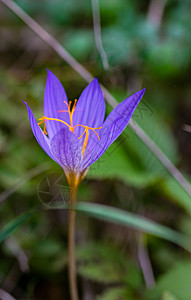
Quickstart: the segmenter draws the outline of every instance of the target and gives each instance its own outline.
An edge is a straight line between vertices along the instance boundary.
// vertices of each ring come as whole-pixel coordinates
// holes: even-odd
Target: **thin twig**
[[[92,4],[93,20],[94,34],[96,45],[97,48],[102,60],[104,68],[105,69],[107,70],[109,68],[107,56],[105,51],[104,50],[101,37],[101,32],[100,19],[100,15],[99,0],[91,0]]]
[[[147,17],[150,22],[154,24],[158,28],[160,25],[162,21],[162,19],[164,12],[165,5],[167,0],[151,0],[150,3],[148,10],[148,14]]]
[[[12,297],[9,293],[2,289],[0,289],[0,300],[16,300],[16,299]]]
[[[138,257],[141,269],[142,269],[143,274],[145,281],[146,287],[149,289],[153,288],[155,285],[155,280],[153,272],[151,263],[147,249],[145,245],[144,235],[142,234],[140,234],[138,246]]]
[[[14,290],[16,293],[23,294],[23,291],[21,287],[19,287],[18,283],[20,279],[23,274],[23,273],[19,267],[18,268],[18,263],[16,260],[13,265],[11,267],[6,274],[6,275],[1,282],[1,288],[2,290],[6,290],[9,294],[10,293]]]
[[[11,0],[0,0],[21,19],[22,19],[25,24],[29,27],[58,54],[62,58],[82,77],[89,83],[93,78],[92,74],[90,73],[69,54],[56,40],[35,21],[27,14],[15,3]],[[189,183],[185,177],[181,173],[170,161],[167,157],[151,139],[142,129],[142,128],[138,126],[135,121],[128,123],[132,129],[154,154],[165,167],[168,171],[176,180],[180,184],[191,198],[191,187]],[[107,101],[112,107],[116,106],[117,102],[109,92],[106,88],[103,88],[104,94]]]
[[[20,268],[22,272],[27,272],[29,269],[28,262],[28,258],[26,254],[21,247],[16,239],[13,236],[11,237],[5,241],[5,243],[10,252],[15,256],[19,263]]]
[[[189,125],[184,124],[183,129],[185,131],[191,133],[191,126]]]

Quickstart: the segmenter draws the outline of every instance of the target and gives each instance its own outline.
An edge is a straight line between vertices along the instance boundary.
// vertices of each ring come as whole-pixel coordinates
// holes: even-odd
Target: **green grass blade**
[[[16,230],[32,217],[33,213],[32,212],[28,212],[26,213],[25,213],[16,218],[6,225],[0,232],[0,242],[4,241],[7,238],[16,232]]]
[[[158,224],[143,217],[123,210],[114,208],[104,205],[89,203],[78,203],[75,208],[76,210],[84,213],[88,215],[105,221],[109,221],[124,225],[129,227],[134,228],[153,235],[167,240],[172,242],[180,246],[190,252],[191,252],[191,240],[186,236],[180,233],[165,226]]]

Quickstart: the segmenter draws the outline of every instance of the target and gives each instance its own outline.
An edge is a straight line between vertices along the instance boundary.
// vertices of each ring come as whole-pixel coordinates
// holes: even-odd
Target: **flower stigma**
[[[75,128],[80,126],[84,128],[84,130],[80,137],[78,137],[78,139],[82,138],[84,135],[85,133],[85,137],[82,149],[82,154],[84,157],[84,153],[87,146],[89,135],[89,130],[92,130],[96,135],[99,141],[100,139],[100,138],[98,134],[95,130],[101,129],[103,127],[99,127],[95,128],[80,124],[73,126],[73,115],[76,107],[77,101],[77,99],[76,98],[73,105],[71,109],[72,101],[69,101],[69,105],[65,100],[64,102],[67,106],[67,110],[59,110],[58,113],[65,112],[69,113],[70,123],[70,125],[66,122],[58,118],[56,118],[48,117],[44,116],[38,119],[41,122],[38,122],[38,125],[40,125],[44,123],[43,132],[44,134],[48,135],[47,131],[46,130],[46,121],[55,121],[60,122],[66,125],[69,129],[69,130],[75,134],[74,130]]]

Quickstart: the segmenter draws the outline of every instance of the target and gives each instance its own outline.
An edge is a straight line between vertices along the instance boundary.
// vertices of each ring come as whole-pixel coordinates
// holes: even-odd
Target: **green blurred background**
[[[0,175],[0,224],[2,229],[20,215],[35,209],[31,219],[0,244],[0,279],[1,289],[12,295],[16,299],[49,299],[53,300],[69,299],[67,273],[67,210],[44,209],[52,206],[52,202],[67,202],[69,193],[66,181],[61,168],[46,155],[34,139],[29,124],[26,108],[22,101],[27,101],[37,118],[42,116],[44,90],[46,79],[46,67],[61,79],[70,100],[78,98],[87,83],[0,1]],[[133,118],[189,180],[191,173],[191,133],[184,130],[185,124],[191,124],[191,86],[190,82],[191,68],[191,2],[187,0],[99,0],[103,48],[107,56],[109,68],[104,69],[102,60],[96,46],[93,27],[91,0],[20,0],[15,2],[46,29],[50,33],[86,68],[121,102],[130,94],[146,87],[146,94],[134,114]],[[168,242],[119,225],[91,218],[78,213],[77,218],[77,256],[80,299],[89,300],[144,300],[149,299],[176,300],[191,300],[191,262],[189,253]],[[135,213],[170,227],[191,237],[191,199],[131,129],[127,127],[126,131],[90,169],[86,178],[79,187],[78,200],[104,204]],[[152,266],[146,273],[150,280],[145,280],[141,263],[148,259],[147,267]],[[108,105],[107,112],[112,109]]]

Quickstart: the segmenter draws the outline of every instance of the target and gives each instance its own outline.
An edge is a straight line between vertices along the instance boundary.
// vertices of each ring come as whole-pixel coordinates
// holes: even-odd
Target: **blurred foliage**
[[[172,294],[168,292],[164,292],[162,300],[177,300],[177,298],[175,298]]]
[[[51,206],[51,200],[56,193],[56,201],[64,203],[68,201],[67,183],[59,166],[49,159],[36,142],[32,135],[25,106],[22,102],[27,100],[37,119],[42,116],[43,94],[46,78],[46,67],[54,72],[62,82],[70,99],[78,98],[86,83],[12,13],[0,3],[1,42],[0,47],[0,199],[1,206],[0,215],[1,224],[0,237],[3,241],[0,248],[0,286],[17,299],[48,299],[52,300],[69,299],[67,272],[67,210],[44,210],[44,201]],[[145,87],[147,92],[132,117],[190,181],[191,167],[191,135],[183,130],[184,124],[190,124],[191,106],[190,70],[191,66],[191,39],[190,35],[191,23],[191,2],[187,0],[169,0],[160,5],[164,1],[112,0],[100,0],[100,8],[102,39],[109,63],[109,70],[104,70],[100,55],[97,50],[94,37],[92,18],[91,0],[43,0],[39,1],[27,0],[16,0],[18,4],[61,42],[63,46],[104,84],[120,102],[133,92]],[[156,285],[150,291],[146,286],[138,253],[140,249],[140,232],[129,228],[84,216],[79,212],[77,218],[77,253],[80,299],[119,300],[191,300],[191,266],[189,254],[172,244],[148,235],[143,235],[143,247],[147,253],[153,269]],[[189,196],[169,174],[164,167],[131,130],[127,128],[124,133],[90,169],[85,179],[79,188],[78,200],[108,205],[132,212],[172,228],[191,237],[191,201]],[[30,171],[39,166],[39,173],[34,176]],[[50,163],[48,171],[42,167],[45,161]],[[156,10],[161,13],[161,20],[156,21]],[[35,212],[30,219],[30,213],[35,207]],[[45,201],[43,193],[48,196]],[[111,110],[108,105],[107,114]]]
[[[79,273],[86,278],[91,279],[91,280],[109,285],[120,284],[121,287],[116,288],[109,291],[109,293],[114,300],[121,296],[126,294],[130,297],[134,298],[133,293],[135,296],[137,291],[142,284],[141,274],[139,269],[134,262],[129,259],[124,255],[115,247],[110,244],[105,245],[103,244],[92,243],[80,248],[77,254],[77,258],[79,258],[81,262],[79,269]],[[101,296],[100,299],[107,299],[108,296],[108,292],[106,294]],[[124,260],[126,262],[124,265]]]
[[[186,300],[190,299],[191,291],[191,273],[190,275],[191,269],[191,265],[190,260],[188,261],[184,261],[180,262],[174,266],[171,270],[160,278],[156,287],[153,292],[153,295],[161,295],[161,291],[167,290],[173,294],[178,299]],[[150,298],[153,299],[153,296]]]

